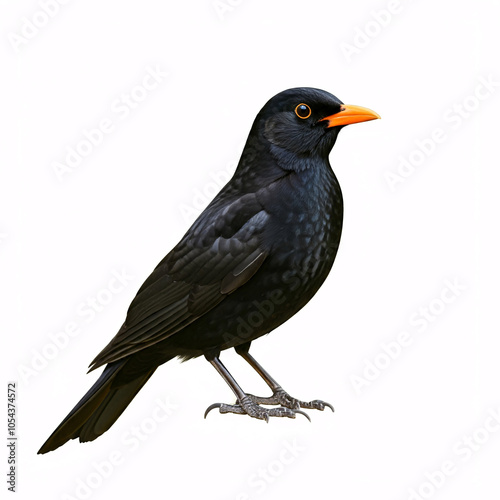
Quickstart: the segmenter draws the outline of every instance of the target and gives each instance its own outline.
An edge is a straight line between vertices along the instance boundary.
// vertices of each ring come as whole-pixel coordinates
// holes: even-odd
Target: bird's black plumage
[[[234,176],[199,217],[177,245],[159,264],[141,287],[129,308],[125,322],[117,334],[91,364],[91,370],[107,364],[100,378],[41,448],[40,453],[51,451],[70,439],[79,437],[81,442],[94,439],[108,429],[159,365],[175,357],[187,359],[203,355],[220,371],[219,353],[233,346],[259,371],[248,351],[250,342],[271,331],[295,314],[313,297],[329,273],[336,255],[342,230],[343,206],[341,190],[329,163],[328,156],[345,121],[346,108],[340,100],[325,91],[308,88],[294,88],[276,95],[264,106],[255,119]],[[257,400],[243,405],[246,395],[222,373],[235,392],[238,402],[233,413],[245,413],[262,418],[279,413],[262,412]],[[285,416],[292,416],[299,403],[291,398],[291,407],[283,398],[279,401]],[[275,393],[278,387],[266,371],[263,376]],[[348,123],[376,118],[374,113],[371,118],[359,119]]]

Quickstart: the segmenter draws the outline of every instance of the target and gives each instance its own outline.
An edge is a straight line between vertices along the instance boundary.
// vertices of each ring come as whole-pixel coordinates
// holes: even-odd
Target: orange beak
[[[327,128],[344,125],[363,122],[382,118],[376,112],[364,107],[352,105],[341,105],[341,111],[332,115],[326,117],[319,121],[328,121],[328,125]]]

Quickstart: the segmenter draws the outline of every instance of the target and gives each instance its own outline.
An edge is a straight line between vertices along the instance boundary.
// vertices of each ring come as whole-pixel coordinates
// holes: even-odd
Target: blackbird
[[[108,430],[159,366],[175,357],[186,360],[203,355],[226,381],[236,396],[236,404],[212,404],[206,412],[218,407],[220,413],[244,414],[267,421],[271,416],[294,418],[301,408],[322,409],[333,406],[319,400],[304,402],[291,397],[249,353],[251,342],[276,328],[298,312],[314,295],[327,277],[335,258],[341,235],[343,216],[343,201],[339,184],[331,168],[328,157],[342,126],[380,118],[378,114],[366,108],[344,104],[335,96],[325,91],[312,88],[294,88],[282,92],[270,99],[256,116],[234,175],[197,219],[181,240],[157,266],[141,287],[129,307],[125,321],[116,335],[91,363],[89,371],[107,365],[100,377],[42,446],[38,453],[46,453],[77,437],[82,442],[91,441]],[[257,372],[272,390],[272,397],[258,397],[244,392],[219,359],[220,351],[233,347]],[[278,406],[267,409],[260,404]]]

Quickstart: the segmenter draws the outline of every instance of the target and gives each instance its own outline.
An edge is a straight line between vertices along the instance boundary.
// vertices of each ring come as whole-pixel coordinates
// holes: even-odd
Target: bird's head
[[[252,133],[259,137],[259,142],[268,143],[269,150],[282,169],[290,170],[302,170],[308,167],[311,161],[315,161],[319,158],[327,159],[341,128],[349,124],[372,120],[381,117],[376,113],[364,107],[343,104],[337,97],[323,90],[311,88],[302,87],[287,90],[280,93],[269,100],[258,114],[252,128]]]

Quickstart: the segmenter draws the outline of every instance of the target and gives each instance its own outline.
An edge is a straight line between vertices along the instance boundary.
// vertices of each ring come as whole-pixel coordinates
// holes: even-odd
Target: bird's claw
[[[330,404],[321,400],[315,400],[308,402],[298,400],[290,396],[287,392],[282,389],[277,389],[271,397],[260,397],[249,394],[248,396],[252,399],[252,401],[258,404],[278,405],[295,410],[302,408],[309,409],[315,409],[323,411],[326,406],[334,412],[334,407]]]
[[[297,413],[303,415],[310,421],[310,417],[304,412],[298,409],[281,406],[277,408],[265,408],[256,403],[250,395],[248,395],[240,401],[239,404],[232,405],[221,403],[216,403],[209,406],[205,412],[205,418],[212,409],[219,408],[219,413],[230,413],[246,415],[269,422],[269,417],[279,417],[296,418]]]
[[[205,420],[207,416],[210,411],[216,408],[220,408],[222,405],[222,403],[215,403],[211,405],[206,409],[204,415]]]
[[[295,409],[293,410],[295,414],[301,414],[305,416],[308,420],[310,423],[311,421],[311,420],[308,414],[307,413],[297,409]]]
[[[323,411],[326,407],[330,408],[332,412],[334,412],[334,408],[331,404],[321,400],[314,400],[310,402],[299,402],[301,408],[317,409],[318,410]]]

